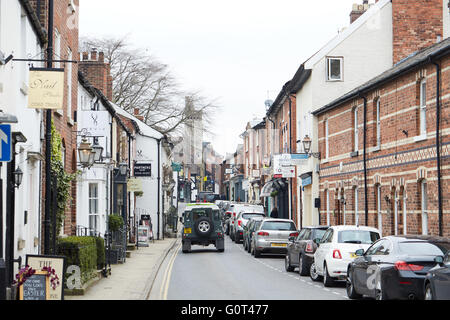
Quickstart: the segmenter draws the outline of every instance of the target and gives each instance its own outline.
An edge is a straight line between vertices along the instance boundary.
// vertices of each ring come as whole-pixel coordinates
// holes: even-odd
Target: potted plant
[[[120,230],[120,228],[122,228],[124,223],[122,217],[118,215],[114,214],[108,217],[108,226],[110,231],[113,232]]]

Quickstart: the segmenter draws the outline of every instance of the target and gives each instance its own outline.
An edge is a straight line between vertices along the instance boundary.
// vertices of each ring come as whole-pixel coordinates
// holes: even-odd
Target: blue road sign
[[[10,162],[12,159],[12,151],[11,130],[11,125],[7,124],[3,124],[5,125],[0,125],[0,162]]]

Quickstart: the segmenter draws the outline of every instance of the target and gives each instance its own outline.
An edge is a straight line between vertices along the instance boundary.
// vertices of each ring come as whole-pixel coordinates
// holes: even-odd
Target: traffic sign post
[[[12,151],[11,130],[11,125],[7,124],[4,124],[0,125],[0,145],[1,143],[0,150],[0,162],[11,162],[12,158]]]

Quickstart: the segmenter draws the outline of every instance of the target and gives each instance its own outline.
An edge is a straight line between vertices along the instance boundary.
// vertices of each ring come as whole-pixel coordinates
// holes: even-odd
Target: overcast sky
[[[238,143],[242,141],[239,136],[245,129],[246,123],[256,117],[261,118],[265,115],[264,101],[268,99],[274,100],[285,83],[291,79],[300,65],[336,35],[341,28],[349,26],[349,16],[353,3],[362,3],[362,0],[322,0],[318,1],[304,0],[229,0],[225,1],[209,0],[81,0],[80,15],[80,36],[96,37],[129,35],[131,44],[137,47],[146,48],[163,63],[168,64],[172,72],[186,89],[200,90],[204,96],[217,99],[222,108],[214,123],[215,137],[205,137],[204,140],[213,142],[216,150],[223,155],[227,152],[234,152]]]

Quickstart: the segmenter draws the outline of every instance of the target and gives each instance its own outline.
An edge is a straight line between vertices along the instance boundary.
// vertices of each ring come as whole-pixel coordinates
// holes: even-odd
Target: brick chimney
[[[392,0],[393,28],[393,63],[395,64],[417,51],[427,47],[435,43],[443,37],[443,4],[442,0],[418,0],[414,1],[406,0]]]
[[[79,69],[93,86],[101,91],[108,99],[112,101],[112,79],[110,67],[109,63],[105,63],[104,52],[98,52],[94,49],[90,52],[84,52],[80,53]]]
[[[372,4],[369,5],[368,0],[363,0],[363,4],[353,4],[352,10],[350,14],[350,24],[354,22],[356,20],[369,9]]]
[[[144,121],[144,117],[140,115],[140,110],[137,108],[135,108],[134,111],[134,116],[141,121]]]

